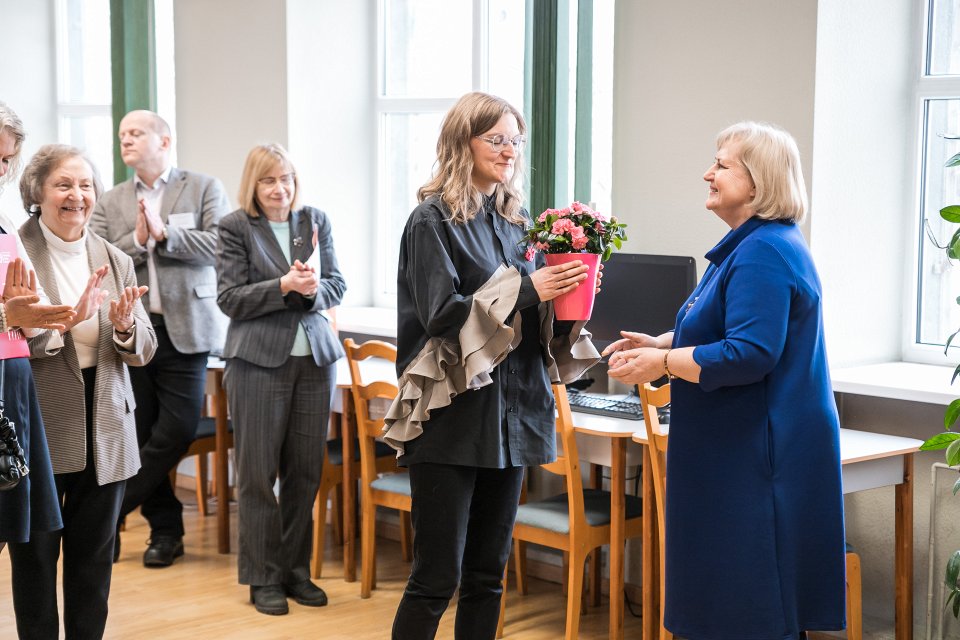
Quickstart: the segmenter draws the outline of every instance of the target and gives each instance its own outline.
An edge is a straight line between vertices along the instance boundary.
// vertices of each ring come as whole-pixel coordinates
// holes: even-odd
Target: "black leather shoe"
[[[286,596],[283,588],[279,585],[268,585],[264,586],[250,586],[250,600],[254,605],[258,612],[270,615],[285,615],[289,612]]]
[[[302,582],[294,585],[283,585],[287,595],[291,597],[299,604],[306,606],[311,606],[318,607],[327,605],[328,601],[327,597],[324,591],[308,580]]]
[[[182,538],[169,536],[155,536],[150,540],[148,540],[148,548],[145,552],[143,558],[143,564],[147,567],[166,567],[172,565],[175,559],[184,555],[184,548],[182,542]]]

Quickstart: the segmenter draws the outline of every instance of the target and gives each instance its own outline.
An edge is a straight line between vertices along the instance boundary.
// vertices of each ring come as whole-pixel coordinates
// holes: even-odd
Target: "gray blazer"
[[[220,220],[229,210],[229,204],[220,181],[209,176],[173,168],[165,189],[160,216],[166,224],[171,214],[192,213],[194,227],[168,225],[168,240],[157,244],[155,255],[160,291],[150,291],[146,296],[160,295],[166,329],[175,348],[182,353],[219,352],[222,347],[227,321],[217,308],[215,261],[217,226]],[[89,224],[92,230],[133,258],[139,284],[148,286],[147,254],[134,244],[133,238],[139,206],[134,181],[130,179],[114,187],[98,200]],[[150,309],[146,299],[143,304]]]
[[[303,324],[317,366],[332,364],[345,354],[322,311],[339,304],[346,289],[336,258],[329,219],[324,212],[310,207],[304,207],[290,215],[291,242],[290,251],[291,259],[307,262],[313,251],[311,239],[316,226],[321,269],[316,299],[310,300],[293,291],[285,296],[281,293],[280,278],[291,269],[267,219],[263,216],[255,217],[240,209],[223,218],[220,225],[217,265],[218,279],[218,304],[230,320],[223,357],[239,358],[263,367],[278,367],[289,357],[299,324]]]
[[[156,336],[143,305],[139,301],[135,311],[134,343],[130,351],[122,349],[114,340],[114,328],[108,317],[109,300],[115,300],[124,287],[137,285],[132,260],[88,229],[86,233],[86,246],[91,270],[108,263],[110,270],[101,287],[109,294],[99,313],[99,335],[93,423],[94,461],[99,485],[124,480],[135,475],[140,466],[139,448],[134,417],[135,403],[127,366],[142,366],[152,358],[157,344]],[[31,362],[45,426],[54,474],[82,471],[86,465],[86,424],[84,386],[72,334],[63,335],[64,346],[54,351],[45,350],[52,333],[46,330],[29,340]],[[42,283],[52,304],[75,304],[75,300],[62,301],[53,270],[49,252],[38,221],[34,215],[19,230],[27,252],[33,261],[38,281]]]

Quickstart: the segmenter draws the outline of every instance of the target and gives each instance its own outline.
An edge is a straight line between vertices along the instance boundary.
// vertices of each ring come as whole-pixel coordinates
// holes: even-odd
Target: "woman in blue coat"
[[[796,143],[788,133],[770,125],[746,122],[733,125],[718,135],[716,160],[703,177],[710,186],[706,205],[732,229],[706,256],[709,264],[700,283],[678,314],[675,331],[657,337],[629,332],[610,348],[610,376],[631,384],[641,384],[668,375],[671,379],[672,409],[666,485],[665,626],[676,635],[695,640],[729,639],[756,640],[796,638],[808,630],[837,630],[845,628],[845,563],[838,420],[825,351],[819,278],[798,225],[808,206]]]

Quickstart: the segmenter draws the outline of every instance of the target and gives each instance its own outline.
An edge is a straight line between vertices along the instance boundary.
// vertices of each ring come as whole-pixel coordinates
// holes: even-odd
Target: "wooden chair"
[[[361,504],[361,598],[369,598],[376,582],[375,530],[377,505],[400,511],[400,535],[404,558],[410,558],[410,537],[409,514],[411,510],[411,493],[408,473],[400,471],[395,462],[391,473],[385,473],[377,469],[376,443],[381,436],[384,422],[382,417],[372,417],[382,412],[375,408],[371,412],[371,402],[378,400],[382,403],[393,401],[398,392],[397,385],[379,380],[365,385],[361,373],[360,362],[372,357],[396,362],[396,347],[385,342],[373,340],[358,346],[352,339],[346,339],[344,345],[352,379],[351,392],[356,420],[360,454]]]
[[[663,625],[663,604],[665,581],[664,563],[665,557],[665,510],[666,458],[668,447],[668,426],[661,425],[657,409],[667,406],[670,402],[670,385],[666,384],[658,388],[646,383],[639,390],[646,428],[652,470],[657,517],[657,524],[659,540],[660,586],[660,640],[670,640],[674,637]],[[846,600],[847,634],[848,640],[862,640],[862,604],[861,569],[859,556],[850,549],[848,544],[846,556]]]
[[[205,402],[204,414],[198,424],[195,439],[181,459],[195,456],[195,490],[199,513],[206,518],[210,513],[208,507],[209,494],[214,490],[208,474],[209,469],[208,460],[209,453],[214,455],[214,464],[218,465],[222,462],[216,458],[216,438],[215,413],[211,402]],[[171,484],[176,485],[177,466],[170,471]],[[228,421],[229,436],[228,447],[232,448],[232,424]],[[230,464],[225,459],[222,464]]]
[[[572,640],[578,637],[584,579],[585,562],[591,551],[610,542],[610,494],[605,490],[584,488],[571,411],[565,387],[561,385],[553,385],[557,409],[558,459],[554,462],[542,465],[545,470],[564,478],[566,492],[544,499],[527,502],[519,506],[513,534],[514,541],[533,543],[561,550],[566,553],[566,612],[565,639]],[[641,501],[637,496],[626,496],[626,510],[625,533],[627,538],[638,537],[642,534]],[[503,637],[506,596],[501,601],[501,619],[497,637]],[[516,553],[515,557],[517,577],[523,576],[522,553]]]

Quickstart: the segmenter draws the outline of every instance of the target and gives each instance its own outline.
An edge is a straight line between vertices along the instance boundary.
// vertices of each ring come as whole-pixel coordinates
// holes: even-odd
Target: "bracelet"
[[[670,353],[673,349],[666,349],[663,359],[663,367],[665,375],[671,380],[676,379],[677,376],[670,372],[668,365],[668,358]]]

